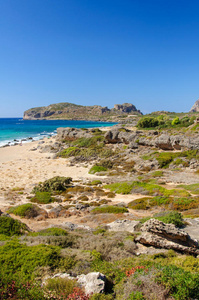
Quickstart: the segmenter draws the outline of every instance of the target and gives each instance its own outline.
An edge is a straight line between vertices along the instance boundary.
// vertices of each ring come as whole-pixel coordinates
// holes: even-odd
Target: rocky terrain
[[[163,112],[149,116],[140,117],[136,127],[128,124],[115,125],[107,130],[93,129],[58,128],[56,138],[45,140],[34,145],[29,151],[35,154],[48,156],[48,165],[59,160],[68,175],[54,171],[55,176],[26,185],[12,188],[1,188],[7,206],[3,206],[0,218],[0,230],[1,245],[0,249],[1,281],[0,291],[5,299],[10,294],[19,299],[40,299],[85,299],[98,300],[125,299],[130,300],[199,299],[199,244],[199,142],[198,138],[199,128],[197,115],[169,115]],[[87,170],[89,176],[75,177],[71,171],[75,169]],[[8,285],[12,279],[16,283]],[[14,259],[17,254],[17,264]],[[34,283],[30,283],[32,278]]]
[[[118,118],[122,118],[128,115],[141,115],[141,112],[132,104],[128,103],[120,104],[116,104],[111,110],[107,106],[103,107],[98,105],[90,106],[77,105],[72,103],[63,103],[53,104],[46,107],[38,107],[30,109],[24,112],[24,119],[28,120],[41,119],[56,119],[79,120],[97,120],[118,121]]]

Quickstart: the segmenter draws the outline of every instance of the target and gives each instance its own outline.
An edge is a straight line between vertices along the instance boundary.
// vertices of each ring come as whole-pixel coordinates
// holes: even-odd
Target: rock
[[[91,228],[90,227],[86,225],[82,225],[76,224],[69,222],[64,222],[62,225],[63,227],[68,229],[72,231],[76,229],[82,229],[89,230],[90,232]]]
[[[171,249],[185,253],[190,254],[199,255],[198,242],[190,237],[188,233],[182,230],[178,229],[175,225],[171,224],[167,224],[155,219],[151,219],[144,223],[144,224],[141,228],[142,234],[136,238],[136,242],[138,242],[142,244],[147,245],[153,246],[158,248]]]
[[[198,112],[199,110],[199,100],[197,100],[191,108],[190,112]]]
[[[101,273],[97,272],[92,272],[85,275],[83,274],[77,277],[78,279],[77,281],[79,285],[85,289],[85,293],[91,295],[89,294],[102,293],[105,291],[106,276]]]
[[[106,228],[110,231],[126,231],[133,232],[137,231],[140,226],[141,223],[138,221],[130,220],[124,219],[126,220],[117,220],[108,224],[106,224]]]
[[[48,217],[51,218],[66,217],[72,216],[71,215],[71,213],[63,207],[60,205],[51,209],[50,210],[48,213]]]
[[[58,141],[63,141],[64,139],[71,140],[71,141],[75,139],[84,137],[87,138],[91,138],[93,135],[91,131],[92,130],[86,129],[87,130],[82,130],[77,128],[73,128],[67,127],[65,128],[57,128],[57,137],[56,137]]]

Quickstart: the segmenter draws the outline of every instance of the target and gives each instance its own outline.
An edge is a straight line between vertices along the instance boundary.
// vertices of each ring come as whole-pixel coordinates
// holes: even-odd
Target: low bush
[[[19,276],[25,280],[29,280],[34,277],[36,268],[44,266],[49,266],[53,270],[61,265],[64,259],[60,255],[60,248],[55,246],[43,245],[33,246],[29,247],[24,244],[20,244],[18,240],[13,240],[0,247],[0,278],[11,278],[14,280],[18,278]]]
[[[115,214],[128,212],[128,209],[124,207],[120,207],[109,205],[108,206],[98,207],[94,208],[91,212],[94,214],[107,213],[113,213]]]
[[[153,128],[158,126],[159,124],[159,120],[157,118],[151,117],[145,117],[141,118],[138,122],[137,125],[138,128]]]
[[[177,300],[198,299],[199,299],[199,274],[193,274],[189,272],[177,267],[173,265],[170,265],[163,267],[157,275],[156,280],[158,283],[163,285],[169,289],[171,295]]]
[[[1,216],[0,219],[0,234],[2,235],[9,236],[18,235],[16,236],[23,234],[27,232],[28,230],[27,226],[23,223],[10,217],[5,216]]]
[[[91,168],[89,171],[89,174],[95,174],[97,172],[107,171],[107,168],[104,167],[99,165],[95,165],[92,167]]]
[[[94,180],[90,182],[90,185],[98,185],[103,183],[99,180]]]
[[[39,183],[38,185],[34,187],[33,192],[33,193],[40,192],[55,192],[59,191],[62,192],[66,190],[70,184],[72,180],[72,178],[70,177],[63,177],[57,176],[42,182],[44,183]]]
[[[23,204],[18,206],[12,207],[8,210],[8,213],[12,213],[18,216],[26,218],[33,218],[37,216],[40,209],[39,208],[39,207],[31,203],[26,203],[28,204]]]
[[[35,196],[29,200],[32,202],[40,204],[47,204],[55,201],[55,198],[52,197],[50,192],[36,192]]]
[[[182,214],[177,212],[168,212],[163,215],[164,216],[158,217],[154,216],[154,217],[163,222],[167,224],[173,224],[178,227],[183,227],[184,224]]]

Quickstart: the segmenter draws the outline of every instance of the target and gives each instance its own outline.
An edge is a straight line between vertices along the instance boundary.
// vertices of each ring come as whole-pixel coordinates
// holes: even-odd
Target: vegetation
[[[95,165],[89,170],[89,174],[95,174],[97,172],[107,171],[107,168],[104,167],[99,165]]]
[[[11,236],[15,235],[18,236],[23,234],[27,232],[28,230],[27,226],[23,223],[10,217],[5,216],[1,216],[0,219],[0,234],[2,235]]]
[[[36,192],[34,197],[33,198],[32,197],[30,201],[35,203],[42,204],[47,204],[55,201],[55,198],[52,197],[50,192]]]
[[[31,203],[26,203],[28,204],[24,204],[17,206],[11,207],[8,211],[8,213],[12,213],[18,216],[26,218],[31,218],[35,217],[40,213],[38,213],[40,209],[39,207]]]
[[[29,236],[67,236],[68,234],[69,233],[65,230],[60,228],[52,227],[53,228],[49,228],[36,232],[31,232],[30,231]]]
[[[94,208],[91,212],[94,214],[107,213],[113,213],[115,214],[128,212],[128,209],[124,207],[120,207],[109,205],[108,206],[98,207]]]
[[[33,193],[40,192],[51,192],[58,191],[62,192],[66,190],[70,184],[72,180],[72,178],[70,177],[63,177],[57,176],[55,177],[54,177],[38,184],[33,190]]]
[[[158,129],[165,128],[170,128],[187,127],[193,124],[195,119],[194,117],[182,116],[181,118],[175,114],[176,115],[172,115],[172,113],[170,116],[165,114],[156,115],[154,114],[155,115],[150,115],[144,116],[138,121],[137,126],[139,128],[145,129],[156,128],[160,128]]]

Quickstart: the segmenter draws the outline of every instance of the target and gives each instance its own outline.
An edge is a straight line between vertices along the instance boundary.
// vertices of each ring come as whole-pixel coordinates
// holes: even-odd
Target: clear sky
[[[189,111],[191,107],[199,97],[199,0],[76,0],[0,0],[0,117],[21,117],[25,109],[61,102],[70,102],[83,105],[99,105],[111,107],[117,103],[131,102],[144,113],[160,110],[183,112]]]

